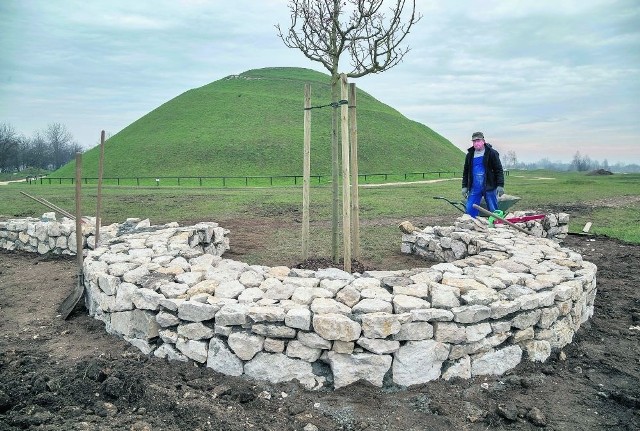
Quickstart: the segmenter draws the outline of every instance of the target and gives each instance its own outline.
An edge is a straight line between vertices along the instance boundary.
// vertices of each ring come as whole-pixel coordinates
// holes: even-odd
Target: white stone
[[[348,315],[351,313],[351,308],[342,303],[330,298],[315,298],[311,304],[311,310],[313,313],[320,314],[334,313]]]
[[[325,314],[321,315],[313,315],[313,328],[318,335],[327,340],[354,341],[360,337],[361,331],[361,325],[347,317],[340,314]]]
[[[401,294],[396,294],[393,298],[394,313],[402,313],[409,312],[415,309],[425,309],[430,308],[430,303],[420,298],[414,296],[410,296]]]
[[[426,309],[417,309],[411,310],[412,321],[453,321],[454,315],[451,311],[442,309],[432,308]]]
[[[390,313],[393,311],[393,307],[390,302],[379,299],[363,299],[356,304],[356,305],[352,307],[352,312],[356,314],[361,313],[366,313],[383,312]]]
[[[299,381],[303,384],[316,380],[310,363],[306,361],[290,358],[283,354],[272,354],[261,352],[256,355],[253,359],[245,364],[244,371],[247,377],[259,380],[265,380],[275,384],[288,381],[295,380]]]
[[[208,352],[207,351],[207,342],[203,341],[190,340],[186,340],[182,338],[178,338],[176,345],[177,349],[181,352],[186,356],[195,361],[200,363],[204,363],[207,359]]]
[[[522,356],[522,349],[516,345],[512,345],[499,350],[480,354],[472,357],[472,364],[471,368],[472,376],[487,375],[501,375],[518,365],[520,363]]]
[[[426,340],[424,341],[410,341],[399,349],[394,355],[394,359],[392,368],[393,376],[393,382],[402,386],[409,386],[423,383],[440,378],[442,364],[448,358],[449,352],[449,345],[433,340]]]
[[[469,356],[464,356],[449,366],[442,374],[442,378],[447,381],[451,380],[453,378],[471,379],[471,361]]]
[[[311,313],[309,309],[305,308],[294,308],[289,310],[286,314],[285,319],[285,325],[292,328],[300,329],[306,331],[310,330],[311,324]]]
[[[219,286],[215,290],[215,296],[223,298],[236,298],[244,291],[245,287],[238,280],[234,280],[227,281],[221,282]]]
[[[216,338],[212,338],[209,344],[207,360],[206,366],[224,375],[239,376],[243,374],[244,368],[243,362],[236,356],[235,356],[222,340]]]
[[[247,317],[254,322],[284,322],[286,314],[284,310],[280,307],[276,306],[249,306],[247,313]]]
[[[369,338],[385,338],[399,332],[401,328],[401,324],[397,315],[391,313],[381,312],[362,314],[361,320],[362,330],[364,337]],[[343,340],[347,342],[351,340]]]
[[[258,352],[262,351],[264,343],[264,337],[256,335],[249,334],[242,332],[234,332],[228,336],[228,340],[227,341],[229,346],[236,355],[239,358],[245,361],[251,360]]]
[[[392,353],[396,351],[400,348],[400,342],[395,340],[388,340],[374,339],[361,337],[356,343],[360,346],[372,353],[378,354],[379,355]]]
[[[313,348],[305,345],[297,340],[292,340],[287,343],[286,356],[293,358],[298,358],[308,362],[314,362],[320,358],[322,351],[320,348]]]
[[[415,341],[430,339],[433,337],[433,326],[427,322],[409,322],[401,325],[400,331],[393,336],[394,340],[402,341],[406,341],[410,340]]]
[[[383,380],[385,375],[391,367],[392,359],[391,355],[380,355],[363,353],[350,355],[337,353],[333,351],[329,351],[326,356],[326,360],[330,366],[334,377],[334,388],[338,389],[361,380],[366,381],[378,387],[382,387]]]
[[[431,306],[435,308],[440,308],[449,309],[460,305],[459,296],[460,298],[460,289],[456,287],[443,285],[438,283],[433,283],[430,285],[431,291]]]
[[[199,322],[213,319],[216,313],[220,308],[220,307],[195,301],[186,301],[178,304],[178,317],[183,320],[194,322]]]

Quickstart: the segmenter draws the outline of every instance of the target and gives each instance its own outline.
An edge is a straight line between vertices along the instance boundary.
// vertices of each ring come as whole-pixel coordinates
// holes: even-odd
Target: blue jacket
[[[494,190],[498,187],[504,187],[504,175],[498,152],[492,148],[491,144],[485,143],[485,151],[483,159],[486,174],[484,187],[486,191],[490,191]],[[471,171],[472,169],[474,153],[475,150],[473,146],[468,149],[465,159],[462,182],[462,187],[466,187],[470,191],[472,188],[473,175]]]

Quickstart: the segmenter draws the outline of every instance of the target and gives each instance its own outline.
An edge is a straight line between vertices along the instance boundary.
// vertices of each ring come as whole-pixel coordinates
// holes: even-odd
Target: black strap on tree
[[[328,104],[324,105],[314,106],[306,108],[303,108],[303,110],[309,110],[319,108],[329,107],[337,108],[341,106],[342,105],[348,104],[348,100],[343,99],[336,102],[332,102]]]

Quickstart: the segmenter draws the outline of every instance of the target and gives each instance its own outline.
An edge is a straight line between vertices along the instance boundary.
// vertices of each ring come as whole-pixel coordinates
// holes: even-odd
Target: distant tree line
[[[43,130],[34,132],[34,136],[26,137],[16,132],[12,125],[5,123],[0,123],[0,172],[13,171],[20,171],[30,168],[34,168],[46,170],[55,170],[62,166],[75,157],[75,153],[82,150],[81,146],[74,140],[72,135],[65,126],[59,123],[51,123]]]
[[[613,172],[618,172],[635,173],[640,172],[640,165],[636,164],[621,164],[623,163],[610,164],[606,158],[601,162],[597,160],[593,160],[587,155],[582,155],[579,151],[575,153],[571,162],[551,161],[547,157],[535,162],[518,162],[515,151],[508,151],[503,156],[501,154],[502,162],[505,168],[531,170],[538,169],[542,169],[560,171],[571,171],[586,172],[601,169]]]

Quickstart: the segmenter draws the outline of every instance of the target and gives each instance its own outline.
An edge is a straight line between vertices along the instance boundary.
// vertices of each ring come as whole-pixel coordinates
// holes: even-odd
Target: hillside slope
[[[325,105],[331,101],[329,75],[307,69],[293,68],[264,68],[226,77],[199,88],[190,90],[161,105],[107,140],[105,147],[104,176],[178,176],[289,175],[302,173],[304,83],[311,82],[311,106]],[[408,119],[392,108],[378,101],[363,91],[357,90],[357,106],[360,173],[398,173],[459,168],[463,153],[447,140],[424,125]],[[331,169],[330,137],[331,133],[330,107],[312,110],[312,137],[311,170],[314,175],[330,174]],[[83,155],[83,176],[97,176],[99,150],[97,145]],[[52,176],[73,177],[75,161],[54,172]]]

